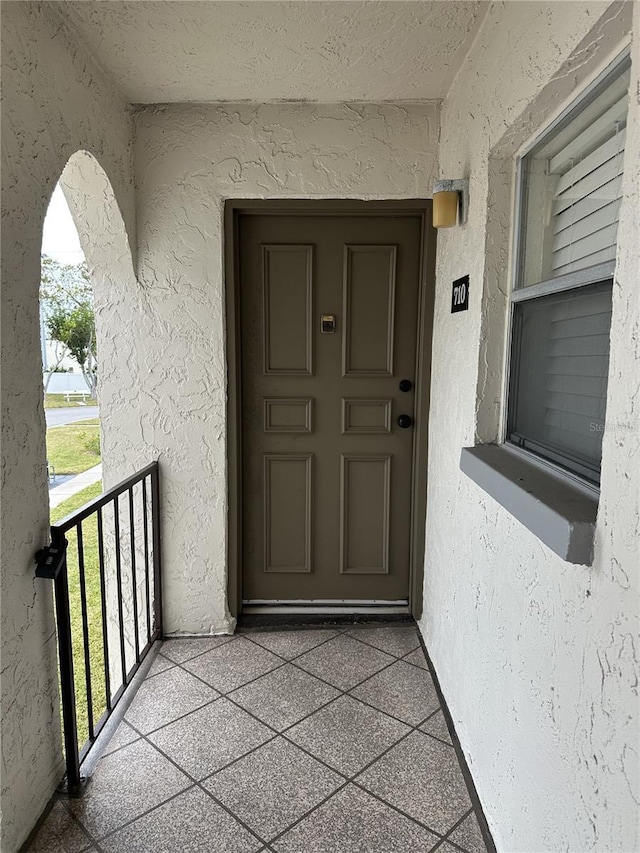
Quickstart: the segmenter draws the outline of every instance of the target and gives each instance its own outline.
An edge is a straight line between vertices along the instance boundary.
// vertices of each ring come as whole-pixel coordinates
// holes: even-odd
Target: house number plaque
[[[451,312],[452,313],[468,310],[469,304],[469,274],[463,277],[458,279],[453,282]]]

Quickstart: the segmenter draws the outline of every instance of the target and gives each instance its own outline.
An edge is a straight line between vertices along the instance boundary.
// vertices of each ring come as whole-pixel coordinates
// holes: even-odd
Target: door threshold
[[[308,601],[299,600],[286,601],[248,600],[243,602],[243,614],[248,615],[304,615],[405,615],[409,613],[409,606],[407,601],[374,601],[348,600],[335,602],[326,600]]]
[[[296,612],[283,608],[284,613],[252,612],[242,611],[238,616],[236,629],[238,633],[257,631],[307,630],[347,627],[362,625],[374,626],[415,624],[413,617],[408,610],[398,613],[384,612],[382,608],[368,608],[374,612],[367,612],[351,610],[346,613],[336,612],[336,608],[328,609],[328,613],[309,612],[308,608],[301,612]]]

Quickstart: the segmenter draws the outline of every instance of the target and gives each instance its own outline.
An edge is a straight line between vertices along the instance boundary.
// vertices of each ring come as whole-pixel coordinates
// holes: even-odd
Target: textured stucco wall
[[[92,152],[108,174],[131,234],[134,226],[134,205],[131,162],[131,121],[127,108],[44,3],[3,3],[2,14],[2,503],[2,617],[1,624],[2,710],[2,852],[11,853],[18,848],[47,802],[62,773],[51,583],[34,579],[33,553],[47,541],[48,514],[38,314],[42,225],[51,194],[69,157],[81,148]]]
[[[424,632],[499,851],[593,851],[627,853],[638,850],[638,613],[640,497],[640,385],[638,181],[640,165],[639,89],[640,52],[636,42],[632,75],[624,202],[620,223],[618,265],[614,289],[610,380],[595,561],[592,567],[565,564],[458,469],[462,446],[498,439],[502,388],[514,152],[573,99],[571,95],[621,50],[630,27],[631,4],[577,3],[495,3],[443,106],[440,157],[442,177],[470,176],[471,208],[468,226],[439,234],[430,441]],[[469,312],[450,315],[450,281],[468,272],[471,277]],[[636,5],[635,40],[640,40],[640,10]]]
[[[90,221],[99,231],[116,199],[131,243],[137,225],[139,288],[135,283],[121,229],[109,234],[121,274],[107,299],[97,298],[102,361],[113,381],[102,388],[110,404],[104,439],[106,482],[157,456],[162,465],[166,624],[169,633],[212,633],[232,628],[226,608],[226,448],[222,243],[223,200],[230,197],[395,198],[428,196],[437,170],[439,111],[435,105],[215,105],[142,108],[137,115],[137,223],[131,179],[131,126],[124,103],[67,34],[47,4],[23,2],[3,4],[2,383],[3,499],[2,540],[2,850],[13,853],[44,805],[60,772],[50,587],[33,579],[32,553],[46,540],[47,508],[40,362],[24,355],[39,352],[37,299],[42,221],[50,194],[70,155],[81,148],[95,155],[115,191]],[[627,169],[614,309],[611,377],[607,430],[596,560],[592,568],[565,565],[458,471],[460,447],[497,436],[502,369],[512,156],[515,149],[570,98],[572,91],[612,55],[628,27],[628,12],[616,7],[598,28],[606,3],[497,3],[454,84],[443,115],[441,176],[471,175],[471,214],[468,226],[440,234],[434,349],[424,621],[423,628],[500,851],[636,851],[633,817],[637,804],[636,726],[639,483],[638,258],[638,173],[640,167],[636,45]],[[450,281],[467,271],[473,276],[469,312],[449,315]],[[75,211],[82,210],[83,176],[70,168],[64,185]],[[104,254],[88,240],[85,247],[97,282],[105,280]],[[86,178],[94,162],[75,161]]]
[[[250,197],[339,198],[400,198],[429,196],[435,171],[439,110],[436,105],[339,105],[285,104],[256,106],[230,104],[203,106],[163,106],[143,108],[137,115],[136,169],[138,188],[139,277],[146,301],[141,333],[147,342],[142,357],[144,440],[161,459],[163,473],[164,577],[165,626],[169,633],[208,633],[228,630],[232,626],[226,608],[226,496],[225,427],[226,413],[222,223],[223,199]]]

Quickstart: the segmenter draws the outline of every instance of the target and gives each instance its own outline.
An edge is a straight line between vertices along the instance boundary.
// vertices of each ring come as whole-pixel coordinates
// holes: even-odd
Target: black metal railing
[[[162,614],[158,463],[154,462],[51,526],[51,544],[36,554],[36,576],[54,580],[61,700],[68,789],[70,793],[78,792],[81,782],[81,765],[153,643],[162,637]]]

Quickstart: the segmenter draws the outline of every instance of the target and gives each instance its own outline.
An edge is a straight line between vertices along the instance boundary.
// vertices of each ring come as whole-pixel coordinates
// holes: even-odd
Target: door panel
[[[263,249],[263,261],[264,327],[263,331],[264,351],[264,374],[311,374],[313,343],[312,314],[313,296],[312,264],[313,250],[311,246],[290,245],[274,246],[264,245]]]
[[[307,573],[311,571],[312,548],[313,454],[264,454],[264,549],[263,572],[286,572]]]
[[[343,311],[345,328],[343,342],[343,376],[365,375],[370,376],[393,376],[395,289],[397,246],[364,246],[346,246],[344,251],[343,298]],[[366,316],[366,323],[361,322]]]
[[[342,399],[342,433],[361,434],[375,433],[390,434],[391,429],[392,400],[348,399]]]
[[[389,570],[390,478],[391,455],[367,455],[361,454],[356,456],[342,455],[340,516],[341,520],[341,573],[387,574]]]
[[[409,598],[413,430],[397,427],[398,414],[413,415],[414,391],[401,393],[397,385],[402,378],[415,382],[421,230],[419,215],[281,215],[253,214],[239,218],[239,295],[242,404],[242,545],[243,599],[248,600],[397,600]],[[322,323],[323,316],[336,322]]]
[[[311,433],[313,429],[313,399],[302,398],[264,398],[265,412],[264,431],[268,433]]]

